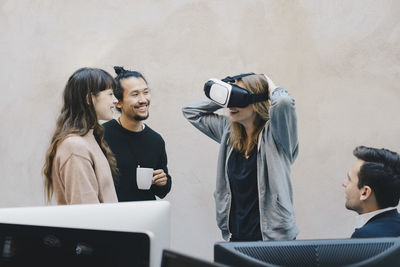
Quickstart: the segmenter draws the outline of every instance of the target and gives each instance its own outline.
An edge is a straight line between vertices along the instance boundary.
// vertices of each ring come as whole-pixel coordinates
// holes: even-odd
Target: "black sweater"
[[[171,178],[168,173],[167,164],[167,157],[165,149],[165,143],[162,137],[156,132],[147,126],[140,132],[133,132],[125,129],[114,119],[103,124],[105,131],[104,138],[110,147],[117,161],[117,165],[119,172],[118,178],[115,184],[117,194],[119,202],[126,201],[155,200],[155,196],[162,198],[167,195],[171,188]],[[142,190],[138,189],[136,181],[136,169],[138,165],[145,168],[163,169],[167,176],[167,184],[164,186],[158,186],[153,184],[149,190]]]

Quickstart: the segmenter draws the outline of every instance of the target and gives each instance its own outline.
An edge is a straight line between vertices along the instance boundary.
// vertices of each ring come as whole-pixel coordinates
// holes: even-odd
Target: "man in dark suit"
[[[385,149],[379,149],[360,146],[354,150],[353,154],[357,158],[343,183],[346,191],[346,208],[355,211],[359,214],[355,231],[351,237],[356,238],[391,237],[396,237],[400,236],[400,215],[396,207],[398,205],[400,196],[400,159],[399,154]]]

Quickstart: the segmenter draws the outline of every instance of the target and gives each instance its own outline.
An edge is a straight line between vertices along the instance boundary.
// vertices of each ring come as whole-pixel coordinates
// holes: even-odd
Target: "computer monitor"
[[[200,259],[187,255],[173,251],[169,250],[164,250],[162,256],[162,260],[161,267],[227,267],[229,266],[223,264],[215,263]]]
[[[150,237],[145,233],[139,233],[80,229],[56,227],[9,224],[0,224],[0,266],[9,267],[32,266],[51,267],[55,266],[64,267],[87,267],[91,266],[102,267],[123,267],[127,266],[144,267],[149,266],[150,252]]]
[[[170,205],[168,201],[159,200],[157,201],[127,202],[122,203],[75,205],[35,207],[7,208],[0,209],[0,223],[10,225],[16,225],[51,227],[60,228],[73,229],[101,230],[115,232],[141,233],[146,235],[150,241],[150,267],[160,267],[162,250],[170,248]],[[4,247],[8,242],[6,238],[3,242],[3,253]]]
[[[400,260],[400,237],[392,238],[345,239],[286,241],[267,241],[245,242],[226,242],[216,243],[214,247],[214,261],[232,266],[333,266],[399,266]]]

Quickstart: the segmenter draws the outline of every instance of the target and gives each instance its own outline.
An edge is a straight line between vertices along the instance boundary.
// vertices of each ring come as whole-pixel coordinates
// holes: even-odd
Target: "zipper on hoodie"
[[[262,221],[261,202],[260,192],[259,177],[259,161],[261,164],[261,160],[258,159],[261,157],[260,153],[261,148],[261,144],[262,134],[265,130],[266,125],[263,130],[260,133],[258,137],[257,152],[257,184],[258,194],[259,210],[260,224],[260,228],[262,240],[264,240],[263,233]],[[268,165],[268,162],[267,163]]]
[[[228,187],[229,195],[230,199],[228,213],[227,218],[227,226],[229,234],[229,239],[231,239],[232,235],[230,228],[230,214],[231,210],[232,196],[229,179],[227,172],[228,160],[230,155],[231,155],[233,148],[228,146],[229,152],[228,150],[228,154],[226,158],[225,165],[225,177]]]

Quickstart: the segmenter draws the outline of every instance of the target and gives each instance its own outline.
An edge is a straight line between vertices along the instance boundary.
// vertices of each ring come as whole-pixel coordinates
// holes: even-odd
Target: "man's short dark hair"
[[[123,79],[131,77],[142,78],[146,83],[147,85],[147,81],[145,78],[142,73],[136,71],[126,70],[122,67],[118,66],[114,66],[115,73],[118,75],[115,77],[116,85],[117,85],[113,92],[118,101],[122,101],[123,99],[123,89],[120,83],[120,80]],[[122,111],[117,107],[116,107],[118,111]]]
[[[354,156],[361,160],[365,161],[361,167],[358,176],[359,179],[358,186],[360,188],[365,185],[369,186],[374,193],[379,207],[381,209],[389,207],[394,207],[398,205],[400,196],[400,159],[399,154],[386,149],[379,149],[362,146],[357,146],[353,152]]]

